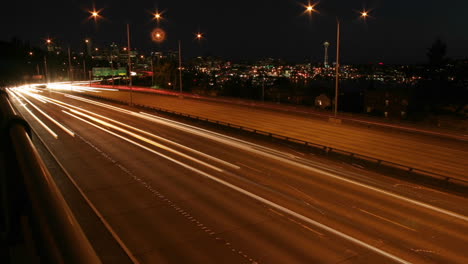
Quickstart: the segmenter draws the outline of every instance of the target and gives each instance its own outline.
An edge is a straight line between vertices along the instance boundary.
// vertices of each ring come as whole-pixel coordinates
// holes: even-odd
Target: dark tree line
[[[466,107],[468,95],[468,60],[464,60],[452,61],[446,56],[447,52],[447,45],[438,37],[427,51],[428,62],[423,73],[423,80],[418,83],[411,91],[409,110],[412,117],[416,119],[421,119],[432,114],[450,114],[465,115],[464,108]]]

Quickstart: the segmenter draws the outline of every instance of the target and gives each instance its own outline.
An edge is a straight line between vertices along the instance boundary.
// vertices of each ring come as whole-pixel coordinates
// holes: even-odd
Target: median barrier
[[[169,110],[157,107],[153,107],[144,105],[137,105],[138,108],[155,111],[157,112],[168,113],[176,116],[188,118],[194,120],[203,121],[251,133],[285,141],[290,143],[302,145],[320,152],[328,155],[332,154],[344,156],[354,159],[371,162],[378,166],[384,166],[391,167],[411,173],[443,180],[444,181],[468,187],[468,181],[464,179],[460,179],[421,169],[406,165],[388,161],[344,150],[339,149],[332,147],[315,143],[272,133],[230,123],[217,120],[211,120],[207,118]],[[102,100],[128,105],[128,102],[121,101],[96,95],[80,93],[79,95]]]

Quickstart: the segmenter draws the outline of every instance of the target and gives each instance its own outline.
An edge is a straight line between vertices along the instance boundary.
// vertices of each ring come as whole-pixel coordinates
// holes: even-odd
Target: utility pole
[[[265,76],[263,76],[262,87],[262,102],[264,102],[265,90]]]
[[[151,53],[151,61],[150,59],[152,74],[152,79],[151,86],[153,89],[154,85],[154,72],[153,57],[153,53]]]
[[[340,22],[338,18],[337,19],[337,39],[336,58],[336,72],[335,91],[335,103],[334,112],[335,120],[337,117],[338,106],[339,88],[339,84],[340,64]]]
[[[44,57],[44,71],[46,82],[47,83],[49,83],[49,76],[47,68],[47,59],[45,54]]]
[[[180,89],[180,93],[182,93],[182,87],[183,89],[182,80],[182,67],[181,46],[181,42],[179,39],[179,75]]]
[[[83,75],[84,79],[82,80],[86,80],[87,75],[86,72],[87,74],[86,67],[86,63],[85,54],[83,57]]]
[[[68,46],[68,52],[69,68],[69,76],[70,86],[70,90],[72,90],[72,82],[73,84],[72,75],[72,68],[71,57],[71,53],[70,46]]]
[[[128,63],[129,77],[130,95],[130,106],[132,106],[133,105],[132,82],[131,69],[132,71],[131,62],[131,50],[130,33],[130,28],[128,23],[127,26],[127,37],[128,45],[127,49],[128,53]]]

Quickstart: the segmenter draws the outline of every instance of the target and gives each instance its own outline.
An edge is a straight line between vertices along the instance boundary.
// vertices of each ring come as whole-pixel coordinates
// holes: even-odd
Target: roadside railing
[[[379,166],[385,166],[401,170],[420,175],[427,176],[448,182],[468,186],[468,182],[467,180],[449,176],[418,168],[369,156],[364,155],[357,153],[311,142],[295,138],[285,136],[252,128],[221,121],[175,111],[162,108],[138,104],[133,104],[134,107],[151,110],[202,121],[237,129],[244,131],[266,136],[277,139],[306,146],[317,150],[325,154],[335,154],[347,156],[352,158],[374,163]],[[128,102],[109,98],[103,96],[80,93],[80,95],[103,100],[114,102],[121,104],[128,104]]]
[[[4,155],[6,167],[2,174],[3,215],[2,230],[4,243],[8,245],[18,239],[18,233],[26,216],[31,229],[32,238],[34,242],[35,252],[41,263],[102,263],[96,253],[64,198],[33,143],[31,136],[31,131],[27,122],[18,115],[4,90],[0,90],[1,151]]]

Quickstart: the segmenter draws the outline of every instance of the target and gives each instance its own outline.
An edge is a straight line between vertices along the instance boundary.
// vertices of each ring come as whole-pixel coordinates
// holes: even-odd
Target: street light
[[[336,70],[335,76],[335,98],[334,111],[334,115],[335,119],[337,118],[338,104],[339,86],[340,64],[340,28],[341,24],[340,20],[337,16],[336,18],[337,24],[337,35],[336,56],[336,65],[335,72]],[[306,6],[306,11],[310,14],[314,13],[312,12],[317,12],[315,8],[316,4],[312,5],[310,3],[308,4],[310,5]],[[365,19],[370,16],[369,15],[369,11],[363,10],[364,11],[360,12],[361,16],[361,18]]]
[[[88,11],[90,14],[89,19],[93,19],[95,22],[99,19],[101,18],[100,12],[102,11],[100,10],[92,9],[94,10]]]
[[[315,7],[317,4],[318,3],[312,4],[311,4],[310,0],[307,5],[304,5],[304,6],[306,10],[304,11],[310,14],[315,13],[313,12],[317,12],[317,9],[316,11]]]
[[[48,72],[47,61],[47,53],[45,53],[44,56],[44,71],[46,82],[47,83],[51,82],[50,81],[50,77]],[[46,40],[46,44],[48,47],[51,43],[52,45],[52,40],[49,38],[47,38]]]
[[[134,105],[133,104],[133,94],[132,81],[132,77],[131,70],[132,72],[131,59],[131,47],[130,30],[130,26],[131,25],[127,24],[127,44],[128,64],[128,68],[129,76],[128,74],[129,79],[130,95],[130,106]]]
[[[154,13],[154,19],[155,19],[159,22],[162,18],[163,20],[162,13],[159,13],[159,11],[156,11],[156,13]]]
[[[158,28],[160,24],[160,21],[164,19],[163,14],[163,12],[159,12],[159,10],[156,10],[155,13],[151,14],[153,15],[153,20],[154,18],[157,22]]]

